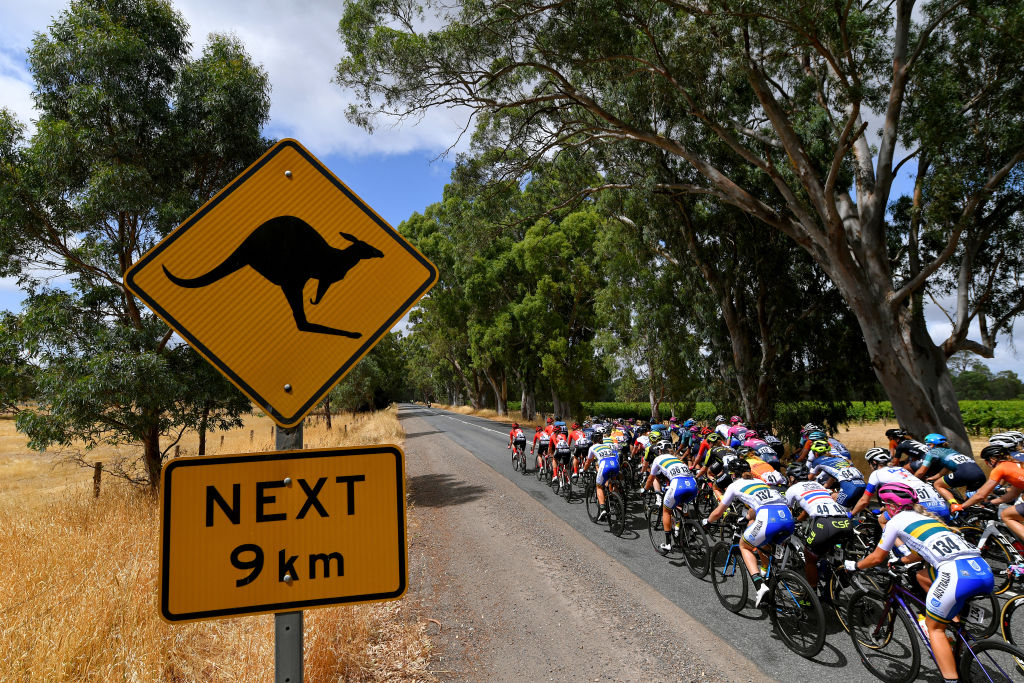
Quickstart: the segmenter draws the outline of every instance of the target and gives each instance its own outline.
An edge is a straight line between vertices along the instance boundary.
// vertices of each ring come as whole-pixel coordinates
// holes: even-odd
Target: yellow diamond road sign
[[[124,276],[127,287],[281,426],[295,426],[437,281],[437,269],[295,140],[283,139],[133,265]]]
[[[164,468],[161,495],[160,612],[163,619],[174,622],[306,609],[337,604],[399,599],[407,588],[407,560],[403,452],[396,446],[361,447],[174,459]]]

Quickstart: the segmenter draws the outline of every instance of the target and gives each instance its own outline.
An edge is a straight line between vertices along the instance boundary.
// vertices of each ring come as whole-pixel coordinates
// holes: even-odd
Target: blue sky
[[[331,82],[334,67],[344,52],[336,31],[341,12],[341,0],[174,0],[174,5],[191,26],[190,37],[197,55],[211,32],[232,32],[240,38],[255,61],[267,70],[272,86],[271,122],[265,134],[276,138],[295,137],[384,218],[395,227],[412,214],[439,200],[453,165],[454,155],[438,158],[457,141],[466,121],[465,111],[433,110],[420,119],[397,126],[381,125],[373,135],[346,122],[343,112],[351,97]],[[67,6],[67,0],[0,0],[0,105],[12,109],[27,124],[34,116],[30,94],[32,86],[25,62],[25,52],[36,32],[45,31],[52,18]],[[987,363],[994,370],[1013,369],[1024,376],[1021,359],[1008,339],[1001,339],[995,358]],[[929,302],[926,312],[933,339],[939,341],[948,335],[951,326],[939,307]],[[23,297],[11,281],[0,280],[0,309],[17,310]],[[897,180],[894,196],[911,189],[916,165],[907,163]],[[464,151],[465,135],[453,151]],[[1024,323],[1018,323],[1016,330],[1024,334]]]

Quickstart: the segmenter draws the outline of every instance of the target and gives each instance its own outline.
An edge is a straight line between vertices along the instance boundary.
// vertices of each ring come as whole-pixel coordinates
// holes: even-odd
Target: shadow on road
[[[444,433],[440,430],[433,430],[431,431],[427,431],[407,433],[405,438],[409,439],[425,436]]]
[[[408,478],[408,487],[411,503],[417,506],[426,507],[440,507],[464,504],[479,499],[487,491],[483,486],[468,484],[451,475],[445,474],[426,474]]]

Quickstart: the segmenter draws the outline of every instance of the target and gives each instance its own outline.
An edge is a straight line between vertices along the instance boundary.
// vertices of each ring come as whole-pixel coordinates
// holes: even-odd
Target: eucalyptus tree
[[[725,0],[602,0],[541,4],[528,0],[457,2],[348,0],[339,28],[350,54],[338,64],[337,81],[359,94],[350,118],[371,128],[377,115],[415,116],[433,107],[458,107],[486,117],[493,146],[509,150],[510,174],[525,170],[522,159],[541,159],[564,147],[611,148],[639,142],[666,152],[694,176],[674,189],[730,205],[801,246],[824,271],[855,315],[876,376],[886,391],[901,422],[913,432],[945,430],[960,448],[969,448],[945,359],[962,348],[991,356],[998,334],[1007,330],[1021,310],[1020,279],[998,282],[993,296],[985,297],[977,257],[983,248],[1019,231],[1019,225],[996,219],[1020,196],[1024,147],[1024,118],[1018,104],[1024,99],[1023,0],[954,0],[824,3],[819,1]],[[885,222],[897,173],[912,158],[917,163],[916,213],[907,234],[896,237]],[[957,305],[952,335],[940,345],[931,340],[920,303],[949,272]],[[890,260],[890,241],[897,237],[906,254],[895,266]],[[727,156],[747,169],[739,174],[714,163]],[[985,320],[980,340],[969,339],[971,322]],[[941,247],[931,251],[920,246],[930,234]],[[671,115],[650,117],[648,102]]]
[[[151,246],[266,149],[270,142],[259,134],[269,115],[269,82],[235,37],[213,34],[197,59],[190,58],[186,20],[165,0],[74,0],[33,42],[28,54],[38,118],[35,133],[26,141],[24,127],[6,110],[0,117],[0,273],[16,277],[28,296],[18,327],[22,356],[37,364],[37,409],[20,411],[17,422],[35,448],[83,442],[88,448],[101,443],[142,443],[142,469],[126,468],[123,475],[157,487],[164,456],[185,429],[236,425],[249,402],[216,373],[203,371],[202,361],[185,344],[175,344],[168,326],[145,310],[123,286],[123,273]]]

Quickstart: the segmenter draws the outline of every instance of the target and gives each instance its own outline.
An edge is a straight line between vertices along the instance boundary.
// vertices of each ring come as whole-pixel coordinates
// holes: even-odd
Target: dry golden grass
[[[0,456],[0,477],[18,480],[0,491],[0,555],[3,559],[4,581],[0,583],[0,681],[265,681],[273,678],[273,619],[271,615],[171,625],[158,617],[158,507],[151,496],[120,481],[105,478],[100,498],[92,498],[91,471],[63,464],[54,465],[55,457],[18,451],[2,420],[4,446]],[[427,670],[429,647],[422,623],[406,615],[401,602],[309,610],[304,619],[306,681],[434,680]],[[367,417],[340,416],[330,433],[323,424],[308,424],[304,438],[307,448],[378,443],[401,443],[404,435],[394,409]],[[268,450],[273,441],[267,418],[252,418],[244,428],[225,434],[223,448],[218,437],[210,453]]]

